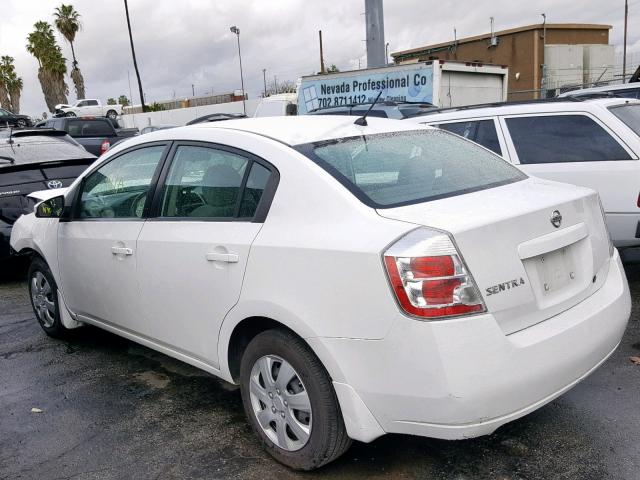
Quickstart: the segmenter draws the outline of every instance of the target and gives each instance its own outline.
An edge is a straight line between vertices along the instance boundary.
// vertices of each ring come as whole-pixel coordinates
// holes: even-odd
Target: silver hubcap
[[[54,293],[49,283],[44,275],[40,272],[35,272],[31,279],[31,295],[36,315],[45,327],[49,328],[53,326],[55,321],[55,304],[53,298]]]
[[[284,450],[295,451],[305,446],[309,439],[312,426],[312,414],[310,401],[306,390],[298,374],[288,362],[277,356],[270,355],[262,357],[256,361],[251,371],[250,384],[250,399],[255,417],[262,430],[273,443]]]

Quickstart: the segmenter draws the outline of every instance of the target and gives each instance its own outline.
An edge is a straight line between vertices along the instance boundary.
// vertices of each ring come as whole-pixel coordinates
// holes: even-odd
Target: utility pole
[[[195,95],[194,84],[191,84],[192,90],[192,96],[195,97]]]
[[[543,22],[543,58],[542,69],[541,90],[541,94],[543,94],[542,98],[546,98],[546,86],[547,82],[546,73],[546,58],[545,54],[546,46],[546,14],[542,12]]]
[[[264,90],[264,98],[268,97],[267,96],[267,92],[266,77],[266,69],[263,68],[262,70],[263,74]]]
[[[237,43],[238,47],[239,59],[241,79],[242,97],[243,105],[243,112],[246,117],[246,110],[245,93],[243,77],[243,73],[241,56],[240,37],[240,29],[235,26],[230,27],[230,31],[237,36]]]
[[[274,81],[275,89],[275,93],[278,94],[278,87],[277,80],[277,76],[274,75]]]
[[[141,102],[142,111],[145,112],[147,109],[145,103],[145,97],[143,91],[141,80],[138,68],[137,62],[132,35],[128,6],[127,0],[124,0],[125,11],[129,36],[130,40],[130,44],[132,53],[134,67],[138,81],[139,91]]]
[[[627,31],[628,9],[628,0],[625,0],[624,24],[624,35],[623,58],[623,62],[622,83],[625,83],[626,79],[626,62],[627,40]]]
[[[320,57],[320,73],[323,74],[325,73],[325,68],[323,56],[323,47],[322,36],[322,32],[323,31],[319,30],[319,37]]]

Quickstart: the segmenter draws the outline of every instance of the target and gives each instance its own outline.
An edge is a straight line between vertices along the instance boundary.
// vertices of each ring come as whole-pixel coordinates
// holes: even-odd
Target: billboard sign
[[[417,64],[411,65],[324,75],[303,78],[299,89],[298,106],[298,114],[304,114],[312,110],[353,104],[371,103],[382,90],[381,100],[394,101],[427,102],[432,103],[433,95],[433,70],[432,65]]]

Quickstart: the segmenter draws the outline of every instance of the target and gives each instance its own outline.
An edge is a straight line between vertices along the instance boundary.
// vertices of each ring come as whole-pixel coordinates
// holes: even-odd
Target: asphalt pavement
[[[92,327],[80,329],[70,342],[47,338],[33,316],[24,281],[16,275],[0,280],[0,479],[218,479],[227,478],[287,480],[297,478],[384,479],[568,479],[640,479],[640,365],[633,364],[629,358],[640,354],[640,265],[627,268],[633,299],[633,315],[619,349],[599,370],[559,399],[529,415],[503,427],[491,436],[461,441],[445,441],[390,434],[369,444],[356,443],[341,459],[314,473],[296,473],[276,463],[263,451],[245,421],[238,390],[197,369],[129,341]]]

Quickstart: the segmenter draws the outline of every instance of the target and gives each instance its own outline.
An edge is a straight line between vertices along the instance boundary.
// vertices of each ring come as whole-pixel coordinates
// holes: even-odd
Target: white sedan
[[[246,415],[258,436],[275,459],[296,469],[313,469],[336,459],[355,440],[369,442],[388,432],[457,439],[487,434],[553,400],[595,370],[618,346],[630,314],[630,294],[617,251],[611,245],[595,191],[529,177],[491,152],[447,132],[393,120],[319,116],[236,120],[160,131],[137,137],[109,151],[62,195],[38,203],[35,213],[23,216],[14,225],[11,241],[14,250],[32,255],[28,286],[36,316],[45,333],[58,337],[83,324],[91,324],[140,343],[240,385]]]

